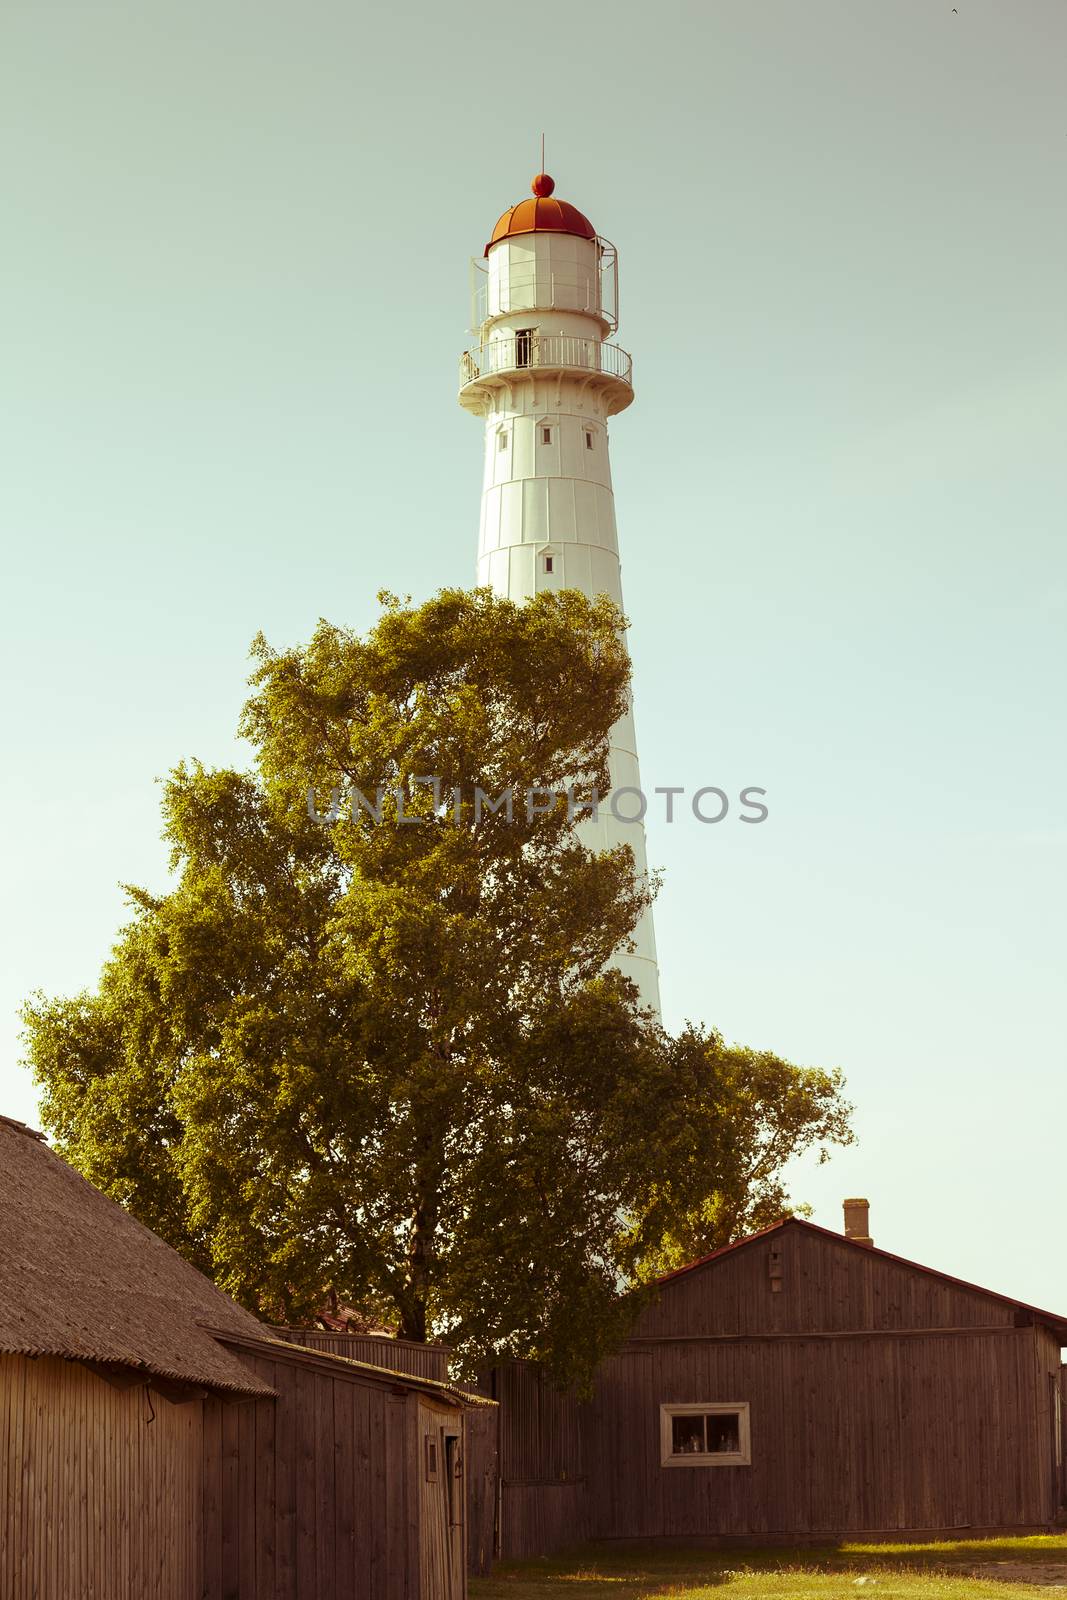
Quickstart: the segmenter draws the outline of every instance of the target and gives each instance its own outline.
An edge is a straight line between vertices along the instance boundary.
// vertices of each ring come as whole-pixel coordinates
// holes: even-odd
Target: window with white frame
[[[552,441],[552,431],[550,425],[542,425],[541,430],[541,439],[543,444],[550,444]]]
[[[594,449],[594,435],[592,430],[587,429],[585,432],[585,438],[586,448],[590,450]]]
[[[660,1409],[661,1461],[662,1466],[713,1466],[750,1464],[751,1456],[748,1402],[700,1402],[683,1404],[662,1404]]]
[[[502,429],[497,432],[497,447],[499,452],[506,450],[508,441],[507,431]]]

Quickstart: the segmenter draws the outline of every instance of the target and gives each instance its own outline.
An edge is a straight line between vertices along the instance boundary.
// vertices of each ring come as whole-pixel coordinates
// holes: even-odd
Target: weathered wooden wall
[[[417,1447],[407,1420],[417,1401],[370,1384],[332,1376],[309,1365],[245,1355],[247,1363],[277,1391],[277,1401],[205,1402],[205,1497],[202,1502],[205,1537],[205,1600],[379,1600],[416,1600],[419,1594],[418,1526],[410,1461]]]
[[[378,1335],[330,1332],[325,1330],[277,1327],[272,1330],[276,1335],[296,1344],[418,1376],[447,1382],[450,1351],[447,1346],[421,1343]]]
[[[417,1481],[418,1485],[421,1591],[424,1600],[462,1600],[466,1582],[465,1518],[466,1512],[463,1453],[464,1413],[444,1406],[426,1395],[418,1396],[417,1422],[419,1441]],[[432,1471],[428,1467],[426,1446],[432,1444],[435,1451]]]
[[[602,1365],[588,1406],[556,1394],[534,1366],[515,1362],[496,1371],[493,1393],[502,1403],[500,1553],[532,1557],[584,1537],[776,1537],[1041,1527],[1051,1524],[1067,1488],[1054,1399],[1063,1380],[1057,1336],[1012,1302],[803,1226],[788,1226],[669,1281],[640,1315],[625,1350]],[[753,1460],[746,1466],[667,1466],[660,1461],[660,1406],[705,1401],[749,1403]]]
[[[385,1385],[296,1354],[274,1358],[241,1350],[244,1361],[274,1388],[279,1398],[239,1403],[211,1400],[204,1402],[204,1600],[419,1600],[418,1397],[413,1390],[404,1395]]]
[[[1067,1508],[1067,1366],[1062,1364],[1062,1352],[1057,1337],[1048,1330],[1037,1329],[1039,1358],[1043,1379],[1047,1386],[1049,1418],[1052,1435],[1050,1475],[1052,1483],[1055,1515],[1061,1520]]]
[[[0,1355],[0,1593],[4,1600],[130,1600],[131,1596],[152,1596],[154,1600],[200,1600],[201,1402],[174,1405],[140,1386],[119,1390],[78,1364],[51,1357],[34,1358]]]
[[[673,1335],[906,1329],[1011,1325],[1015,1315],[1010,1302],[844,1241],[788,1225],[715,1260],[666,1281],[655,1302],[642,1313],[633,1330],[634,1338]],[[772,1266],[780,1273],[780,1290],[773,1289]]]
[[[776,1535],[1036,1527],[1051,1521],[1055,1498],[1047,1370],[1032,1327],[996,1331],[678,1342],[624,1352],[603,1365],[588,1416],[586,1437],[591,1527],[595,1536]],[[750,1406],[752,1465],[663,1468],[660,1462],[659,1409],[662,1402],[747,1401]]]
[[[595,1536],[589,1518],[588,1498],[585,1485],[556,1483],[538,1484],[502,1484],[500,1519],[500,1554],[503,1558],[521,1560],[530,1559],[565,1548]]]
[[[535,1362],[517,1361],[496,1369],[492,1391],[500,1406],[499,1469],[500,1473],[499,1554],[519,1560],[588,1537],[587,1490],[580,1408],[572,1395],[559,1392]]]
[[[471,1576],[487,1576],[494,1557],[497,1499],[497,1411],[477,1407],[467,1411],[465,1464],[467,1561]],[[444,1345],[425,1344],[367,1334],[338,1333],[315,1329],[275,1327],[272,1331],[289,1342],[443,1382],[449,1379],[450,1348]]]
[[[468,1572],[473,1576],[487,1576],[490,1572],[494,1554],[497,1498],[499,1409],[478,1407],[467,1410],[466,1421],[467,1548]]]

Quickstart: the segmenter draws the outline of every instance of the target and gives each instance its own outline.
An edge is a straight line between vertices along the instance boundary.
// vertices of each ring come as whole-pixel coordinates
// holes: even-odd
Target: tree
[[[838,1077],[729,1047],[697,1028],[670,1041],[612,962],[651,896],[626,848],[596,856],[580,843],[568,805],[547,794],[607,788],[607,734],[626,704],[628,668],[617,610],[568,590],[518,607],[485,591],[446,591],[417,609],[386,596],[380,622],[364,639],[322,623],[307,647],[275,654],[260,637],[242,730],[255,747],[254,772],[176,767],[163,794],[176,885],[162,896],[131,888],[132,914],[92,996],[31,1002],[26,1011],[29,1056],[44,1090],[44,1120],[73,1164],[260,1314],[290,1322],[315,1313],[328,1294],[388,1314],[406,1338],[446,1337],[468,1362],[510,1353],[543,1357],[561,1380],[585,1380],[600,1354],[622,1336],[636,1302],[628,1290],[660,1265],[783,1202],[781,1161],[816,1142],[849,1138]]]
[[[658,1137],[659,1173],[650,1184],[632,1234],[636,1278],[644,1282],[706,1254],[789,1213],[804,1214],[811,1208],[792,1205],[783,1178],[787,1163],[816,1143],[820,1162],[829,1158],[829,1144],[851,1144],[850,1107],[841,1099],[842,1074],[795,1067],[774,1053],[728,1044],[716,1030],[691,1026],[666,1043],[667,1074],[675,1103]]]

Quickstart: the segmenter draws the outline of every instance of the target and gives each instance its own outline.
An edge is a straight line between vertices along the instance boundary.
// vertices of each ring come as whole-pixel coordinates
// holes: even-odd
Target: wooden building
[[[467,1399],[449,1386],[272,1339],[219,1332],[219,1339],[270,1391],[272,1397],[237,1406],[215,1395],[203,1403],[203,1600],[289,1600],[379,1600],[461,1600],[466,1591],[465,1446]]]
[[[792,1217],[664,1278],[621,1351],[601,1365],[588,1404],[556,1392],[532,1362],[498,1368],[485,1388],[500,1401],[500,1552],[512,1556],[540,1555],[580,1538],[800,1538],[1019,1530],[1049,1527],[1064,1504],[1060,1350],[1067,1339],[1067,1319],[949,1277],[872,1247],[865,1202],[847,1202],[845,1236]]]
[[[0,1117],[0,1594],[7,1600],[144,1600],[392,1600],[463,1600],[467,1546],[466,1440],[486,1433],[493,1406],[432,1377],[373,1365],[279,1339],[118,1206],[84,1181],[24,1125]]]
[[[491,1569],[496,1540],[496,1520],[499,1479],[497,1456],[498,1438],[497,1407],[469,1403],[465,1425],[464,1475],[466,1490],[465,1529],[468,1576],[487,1576]],[[275,1327],[277,1338],[329,1353],[444,1382],[448,1379],[451,1352],[446,1345],[421,1343],[372,1332],[337,1329]],[[470,1403],[482,1398],[466,1394]]]

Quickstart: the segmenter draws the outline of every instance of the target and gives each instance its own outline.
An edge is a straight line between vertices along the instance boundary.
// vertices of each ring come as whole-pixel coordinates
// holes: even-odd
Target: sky
[[[247,764],[234,734],[257,630],[279,646],[306,640],[320,617],[363,630],[382,587],[416,598],[473,581],[481,473],[480,426],[456,405],[457,357],[468,340],[468,263],[538,168],[541,130],[556,188],[619,247],[621,344],[634,355],[635,405],[612,423],[611,446],[644,785],[765,787],[770,816],[760,827],[648,816],[649,858],[665,875],[655,913],[666,1023],[704,1020],[732,1039],[846,1073],[859,1142],[821,1167],[810,1157],[791,1170],[792,1194],[837,1229],[844,1195],[868,1195],[876,1244],[1061,1313],[1067,1311],[1062,1225],[1064,1092],[1065,668],[1067,10],[1060,1],[837,0],[512,6],[111,3],[4,3],[0,13],[0,520],[7,759],[3,778],[0,1111],[34,1122],[37,1095],[20,1058],[18,1008],[27,995],[91,989],[125,913],[122,882],[166,887],[158,782],[181,758]]]

